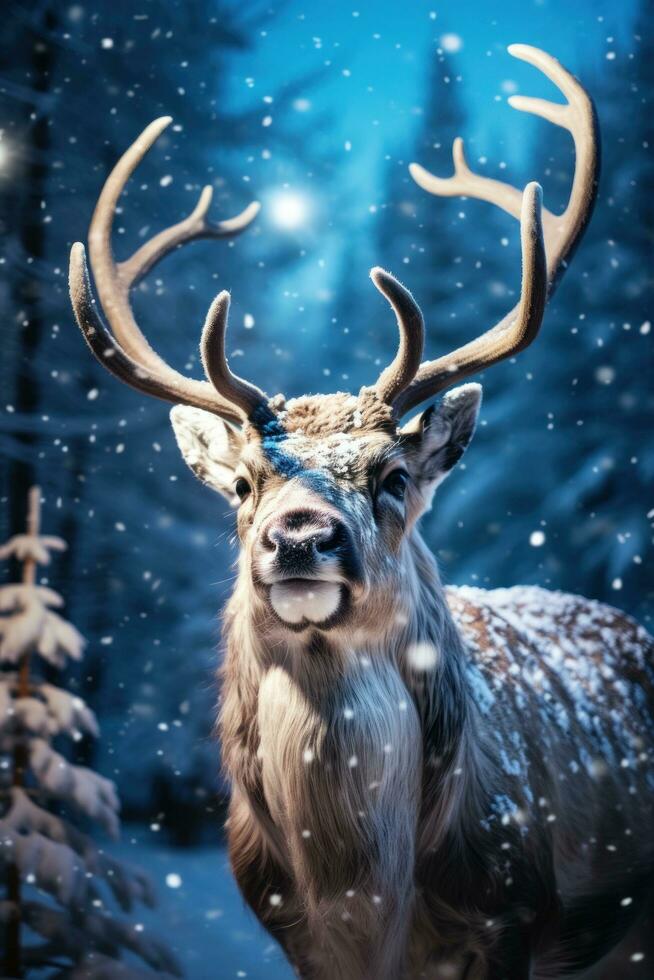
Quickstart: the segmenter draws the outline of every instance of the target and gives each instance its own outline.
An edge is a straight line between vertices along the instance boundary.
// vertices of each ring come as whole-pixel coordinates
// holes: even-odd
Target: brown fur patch
[[[348,433],[361,434],[372,431],[383,431],[393,434],[397,432],[397,423],[391,407],[378,399],[373,389],[363,387],[358,396],[343,392],[303,396],[286,401],[282,394],[270,400],[270,405],[284,432],[301,434],[311,437],[323,437],[331,435]]]

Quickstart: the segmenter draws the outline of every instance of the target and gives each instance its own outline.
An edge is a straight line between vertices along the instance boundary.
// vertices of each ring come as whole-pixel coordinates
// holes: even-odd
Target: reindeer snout
[[[260,539],[261,548],[273,558],[279,570],[289,574],[299,575],[315,573],[321,563],[327,558],[340,556],[347,548],[348,536],[345,526],[337,517],[310,510],[293,510],[272,516],[262,528]]]

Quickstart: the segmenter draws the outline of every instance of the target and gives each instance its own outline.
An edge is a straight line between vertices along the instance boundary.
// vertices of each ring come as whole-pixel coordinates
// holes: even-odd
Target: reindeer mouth
[[[343,583],[334,581],[308,578],[285,578],[268,585],[268,600],[275,615],[286,626],[297,631],[312,627],[323,629],[331,628],[340,620],[348,604],[349,591]]]

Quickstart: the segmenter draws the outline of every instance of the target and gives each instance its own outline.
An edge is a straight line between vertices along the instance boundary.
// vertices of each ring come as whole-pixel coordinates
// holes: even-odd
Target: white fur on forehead
[[[341,433],[319,437],[307,438],[299,433],[290,433],[284,441],[284,451],[294,457],[298,462],[307,467],[329,470],[336,477],[351,478],[361,469],[365,459],[365,451],[369,444],[369,437]]]
[[[378,400],[374,390],[363,388],[358,396],[342,392],[303,396],[287,400],[280,396],[270,401],[276,419],[269,432],[260,433],[255,429],[257,439],[262,434],[263,447],[276,455],[276,468],[287,466],[293,472],[298,465],[304,469],[318,469],[331,472],[333,476],[351,480],[365,468],[366,452],[372,441],[384,440],[396,434],[397,426],[391,407]]]

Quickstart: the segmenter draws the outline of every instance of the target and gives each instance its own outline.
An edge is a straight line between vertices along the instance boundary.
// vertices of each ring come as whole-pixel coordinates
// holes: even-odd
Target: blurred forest
[[[119,155],[153,117],[170,113],[174,121],[131,181],[115,224],[117,256],[130,254],[142,238],[188,214],[205,182],[215,187],[212,217],[230,217],[270,187],[302,181],[324,202],[311,230],[279,234],[261,219],[237,241],[196,243],[171,257],[138,289],[133,303],[150,342],[177,367],[200,376],[197,340],[208,304],[221,287],[233,291],[229,354],[236,369],[273,393],[360,388],[394,352],[396,328],[363,270],[375,263],[389,268],[409,286],[425,311],[431,357],[482,331],[512,305],[519,286],[519,247],[516,223],[481,202],[433,199],[410,181],[406,165],[414,159],[439,175],[450,174],[452,137],[470,134],[469,156],[483,172],[519,182],[540,178],[549,208],[563,207],[575,164],[568,135],[514,112],[512,140],[482,153],[470,129],[471,107],[491,103],[491,93],[468,88],[454,45],[440,47],[428,34],[415,50],[429,68],[410,144],[387,136],[379,187],[366,187],[367,215],[351,215],[351,195],[330,139],[330,110],[303,111],[324,84],[330,67],[297,70],[289,57],[285,83],[277,89],[250,78],[240,99],[231,97],[235,61],[273,27],[278,14],[266,3],[236,4],[223,0],[125,5],[99,2],[91,6],[31,0],[5,5],[0,58],[0,313],[3,333],[0,366],[0,540],[22,527],[27,487],[37,480],[43,488],[49,530],[70,542],[49,583],[66,593],[68,614],[90,641],[83,665],[70,667],[69,680],[100,717],[103,738],[95,745],[84,739],[75,747],[76,758],[117,781],[127,817],[161,824],[179,844],[215,835],[223,793],[212,735],[220,608],[229,590],[235,557],[232,514],[185,470],[171,435],[167,407],[120,386],[94,363],[74,325],[66,290],[70,243],[84,237],[102,180]],[[529,582],[575,591],[619,605],[652,627],[654,584],[651,576],[654,466],[653,277],[654,185],[654,41],[646,2],[603,68],[574,66],[596,99],[603,132],[603,172],[597,213],[549,312],[539,341],[515,362],[498,365],[484,379],[483,422],[465,464],[442,489],[424,527],[447,581],[490,586]],[[320,223],[338,243],[337,275],[322,282]],[[287,286],[297,276],[310,300]]]

